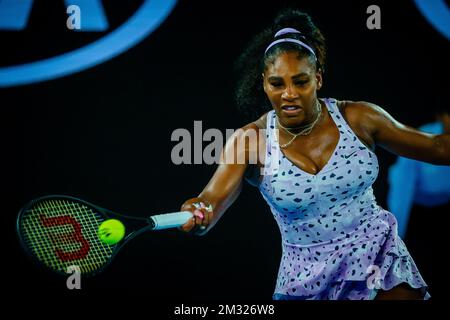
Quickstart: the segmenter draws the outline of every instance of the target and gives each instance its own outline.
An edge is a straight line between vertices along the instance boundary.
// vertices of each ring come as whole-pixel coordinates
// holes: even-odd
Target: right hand
[[[189,211],[194,215],[191,219],[183,225],[178,228],[179,230],[190,234],[199,235],[203,235],[207,233],[212,220],[213,211],[211,206],[200,198],[193,198],[186,201],[181,207],[181,211]]]

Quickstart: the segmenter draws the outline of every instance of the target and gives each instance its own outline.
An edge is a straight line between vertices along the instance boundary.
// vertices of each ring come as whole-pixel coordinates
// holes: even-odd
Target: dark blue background
[[[193,132],[193,120],[202,120],[204,129],[211,128],[237,128],[245,124],[234,106],[232,97],[236,77],[232,72],[233,63],[249,40],[270,22],[282,5],[290,3],[310,14],[328,39],[328,62],[321,97],[370,101],[383,107],[398,120],[408,125],[417,126],[434,120],[433,108],[448,87],[448,79],[441,76],[448,68],[448,42],[429,25],[410,1],[273,1],[264,3],[249,1],[193,1],[181,0],[165,22],[140,44],[112,60],[74,75],[46,82],[1,90],[2,138],[5,179],[3,183],[7,210],[3,212],[8,246],[11,250],[4,265],[8,270],[8,290],[26,296],[32,293],[66,295],[65,278],[56,277],[34,267],[19,247],[14,228],[15,219],[20,207],[33,198],[48,194],[69,194],[121,213],[142,216],[177,210],[185,200],[198,194],[208,181],[215,169],[214,165],[173,165],[169,154],[175,143],[169,140],[175,128],[186,128]],[[163,298],[179,300],[223,301],[230,299],[270,300],[275,284],[281,252],[279,231],[268,208],[256,189],[246,185],[241,196],[207,236],[196,239],[174,231],[146,234],[130,242],[104,274],[95,278],[82,280],[82,294],[105,291],[126,295],[131,292],[142,293],[152,299]],[[62,1],[36,1],[26,30],[20,33],[0,32],[2,43],[2,65],[33,60],[73,49],[98,38],[103,34],[73,33],[65,28],[66,17]],[[112,29],[124,21],[139,5],[141,1],[105,1],[105,8]],[[381,173],[374,186],[379,204],[385,206],[387,168],[396,158],[379,148]],[[382,15],[381,30],[368,30],[366,8],[372,4],[380,5]]]

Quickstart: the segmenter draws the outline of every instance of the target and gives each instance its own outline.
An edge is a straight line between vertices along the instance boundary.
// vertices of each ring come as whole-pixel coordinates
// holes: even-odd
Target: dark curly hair
[[[253,121],[271,108],[263,89],[261,75],[265,69],[268,63],[273,62],[276,57],[282,52],[298,52],[299,57],[313,56],[308,50],[298,45],[291,42],[284,42],[271,47],[266,54],[264,52],[268,45],[275,40],[274,36],[276,32],[283,28],[293,28],[299,30],[302,34],[290,33],[280,36],[282,38],[286,36],[303,41],[314,50],[317,58],[316,63],[316,70],[324,72],[326,52],[325,38],[321,31],[315,25],[309,15],[296,9],[286,8],[280,11],[271,25],[254,37],[237,60],[234,70],[238,79],[235,91],[235,101],[238,108],[243,114],[246,120]]]

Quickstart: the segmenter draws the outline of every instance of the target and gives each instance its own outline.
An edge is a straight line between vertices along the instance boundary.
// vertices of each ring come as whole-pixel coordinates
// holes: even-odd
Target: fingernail
[[[194,216],[197,216],[201,218],[202,219],[204,218],[204,214],[199,210],[195,210],[194,212]]]

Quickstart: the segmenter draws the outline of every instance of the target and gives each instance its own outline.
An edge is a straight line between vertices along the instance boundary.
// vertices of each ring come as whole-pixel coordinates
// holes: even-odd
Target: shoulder
[[[256,125],[259,129],[264,129],[266,128],[267,120],[267,116],[269,112],[267,112],[264,114],[259,118],[251,123],[252,124]]]
[[[268,112],[264,114],[261,117],[254,121],[249,123],[238,129],[234,132],[233,136],[237,139],[241,139],[246,138],[250,136],[255,136],[253,135],[259,136],[260,131],[266,129],[267,118]]]
[[[230,138],[228,139],[227,144],[230,147],[237,148],[241,151],[250,152],[250,153],[257,152],[261,146],[263,146],[265,142],[265,136],[264,132],[266,128],[267,112],[258,119],[243,126],[243,127],[236,129]],[[244,147],[240,149],[239,146]]]
[[[336,101],[340,112],[349,126],[364,144],[373,150],[375,146],[375,136],[381,124],[387,120],[386,112],[376,104],[364,101],[357,101],[341,100],[343,101]]]
[[[375,104],[370,102],[362,101],[358,101],[342,100],[338,101],[338,105],[339,109],[342,114],[346,119],[356,121],[379,116],[385,112],[382,108]]]
[[[392,117],[382,108],[376,104],[370,102],[362,101],[356,101],[342,100],[338,102],[338,107],[341,113],[345,119],[352,128],[356,128],[363,129],[365,131],[373,133],[379,125],[392,121]]]
[[[254,161],[256,158],[256,163],[252,163],[259,165],[263,163],[264,159],[264,153],[266,142],[266,125],[267,112],[255,121],[251,122],[240,128],[235,131],[232,136],[227,143],[227,149],[233,149],[236,155],[244,155],[245,159]]]

